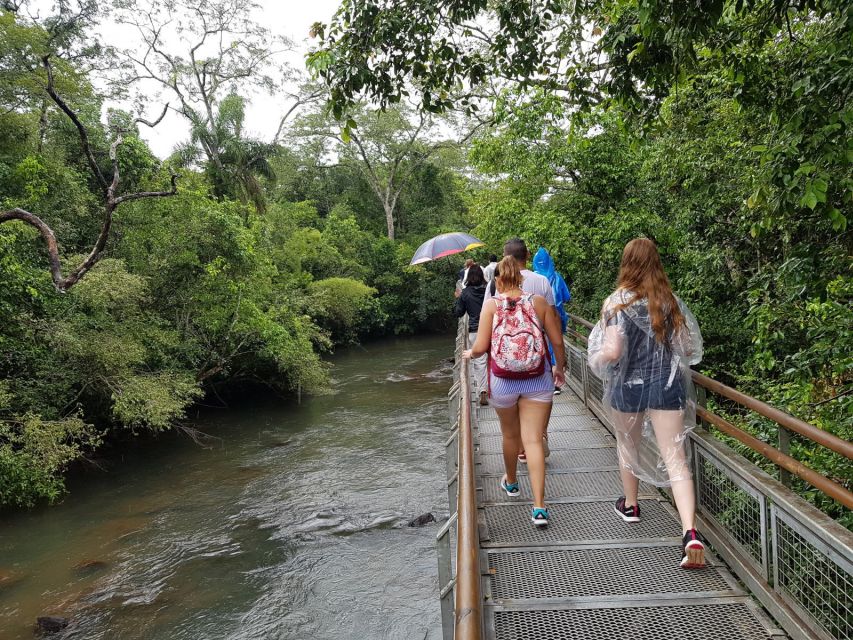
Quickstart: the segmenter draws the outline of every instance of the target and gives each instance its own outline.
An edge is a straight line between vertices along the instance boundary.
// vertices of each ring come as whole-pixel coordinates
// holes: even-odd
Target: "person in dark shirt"
[[[474,260],[469,258],[470,259],[466,259],[464,266],[457,272],[457,289],[461,288],[464,289],[467,285],[467,278],[470,268],[476,264]],[[459,286],[461,282],[461,287]]]
[[[479,327],[479,320],[486,289],[486,283],[481,266],[475,264],[468,268],[467,279],[467,286],[460,291],[456,290],[456,300],[454,306],[454,312],[457,318],[468,314],[469,344],[473,344]],[[486,374],[487,354],[472,360],[472,371],[479,399],[481,405],[488,405],[488,400]]]

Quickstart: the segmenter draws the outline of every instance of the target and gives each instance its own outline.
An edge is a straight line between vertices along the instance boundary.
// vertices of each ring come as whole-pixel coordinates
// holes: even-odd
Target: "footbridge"
[[[852,459],[853,445],[703,375],[693,374],[701,397],[697,413],[702,423],[689,438],[697,496],[698,528],[711,545],[705,570],[679,569],[681,529],[666,492],[641,484],[642,523],[624,523],[613,514],[613,502],[622,494],[613,429],[602,406],[603,383],[587,368],[585,341],[591,323],[572,316],[567,339],[567,385],[555,401],[548,431],[551,454],[547,462],[546,497],[553,521],[543,530],[530,524],[531,489],[520,464],[521,498],[508,499],[498,486],[503,470],[500,427],[493,409],[474,405],[468,362],[458,357],[467,346],[466,318],[461,321],[456,341],[456,378],[448,396],[450,424],[446,445],[448,489],[451,517],[436,536],[444,640],[602,639],[667,640],[853,639],[853,534],[790,490],[793,475],[851,510],[853,493],[791,458],[787,450],[792,433]],[[710,394],[774,422],[778,429],[777,447],[765,444],[704,407]],[[712,428],[738,440],[780,468],[778,481],[712,435]]]

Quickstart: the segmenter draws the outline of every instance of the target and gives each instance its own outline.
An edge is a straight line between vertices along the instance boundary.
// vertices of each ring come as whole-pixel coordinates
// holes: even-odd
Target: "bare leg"
[[[687,463],[685,451],[683,413],[678,410],[649,410],[650,415],[661,454],[666,465],[671,484],[672,493],[679,515],[684,533],[695,527],[695,500],[694,483]]]
[[[471,363],[471,367],[472,375],[476,388],[477,395],[487,390],[486,369],[487,368],[488,356],[485,354],[477,358],[472,358]],[[476,339],[477,332],[469,333],[469,345],[473,344]]]
[[[517,466],[518,460],[517,456],[521,445],[521,441],[519,417],[519,405],[508,408],[496,408],[495,410],[498,416],[500,423],[502,435],[502,449],[507,481],[510,484],[517,482]]]
[[[638,505],[638,497],[639,481],[634,472],[638,462],[638,445],[642,436],[642,429],[644,414],[640,413],[625,413],[613,410],[611,414],[615,423],[618,451],[620,472],[625,496],[625,507]]]
[[[547,420],[543,429],[543,437],[547,438],[547,430],[549,425],[550,417],[550,411],[549,413],[549,420]],[[552,379],[555,379],[556,367],[556,365],[552,364],[551,369]],[[553,359],[553,355],[552,353],[552,357]]]
[[[542,441],[544,430],[550,416],[552,406],[550,402],[540,402],[521,397],[518,404],[518,412],[520,420],[521,437],[527,457],[528,470],[533,494],[534,507],[544,508],[545,502],[545,462]]]

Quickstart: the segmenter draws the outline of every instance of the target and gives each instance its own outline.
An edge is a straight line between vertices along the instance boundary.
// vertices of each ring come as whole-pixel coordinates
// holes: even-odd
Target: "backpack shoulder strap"
[[[544,334],[544,324],[540,322],[532,300],[535,294],[524,292],[519,301],[527,304],[521,304],[521,311],[524,316]]]

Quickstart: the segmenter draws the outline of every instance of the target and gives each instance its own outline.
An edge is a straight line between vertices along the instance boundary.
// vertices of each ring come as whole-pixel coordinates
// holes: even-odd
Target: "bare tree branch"
[[[46,90],[54,102],[71,120],[77,129],[83,148],[83,152],[94,176],[103,190],[108,189],[108,184],[99,167],[92,151],[91,146],[86,129],[76,114],[55,91],[54,77],[52,67],[50,63],[50,55],[45,55],[42,59],[42,63],[46,71],[48,80]]]
[[[160,115],[157,119],[153,121],[149,121],[138,116],[134,122],[144,124],[150,128],[156,127],[163,119],[167,113],[169,108],[169,103],[167,102],[164,107]]]
[[[104,216],[100,232],[91,250],[84,260],[66,276],[62,275],[61,262],[55,234],[48,224],[40,217],[21,208],[14,208],[0,213],[0,223],[17,220],[34,227],[39,231],[46,245],[51,276],[55,286],[59,292],[65,292],[80,280],[101,258],[109,238],[115,210],[123,202],[145,198],[170,196],[176,193],[178,176],[173,174],[171,178],[171,189],[167,191],[140,192],[122,195],[117,195],[121,180],[118,158],[118,149],[123,141],[120,133],[112,142],[109,153],[113,171],[112,180],[108,183],[96,162],[87,131],[79,117],[55,91],[53,71],[47,55],[41,60],[48,77],[47,92],[56,105],[67,115],[77,128],[83,151],[92,172],[103,191],[104,205]]]
[[[47,247],[51,275],[55,284],[60,288],[59,282],[63,281],[59,254],[56,239],[53,231],[46,223],[37,216],[20,208],[13,208],[11,210],[0,212],[0,224],[13,220],[19,220],[28,224],[36,228],[39,232],[44,240]]]
[[[326,91],[324,90],[318,90],[306,96],[299,96],[291,106],[284,114],[280,120],[278,127],[272,141],[276,145],[279,141],[285,125],[289,118],[299,107],[314,101],[325,95]]]

